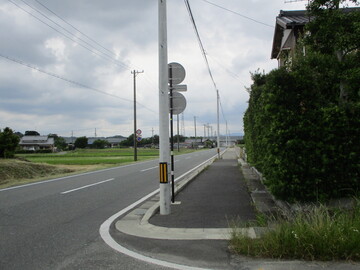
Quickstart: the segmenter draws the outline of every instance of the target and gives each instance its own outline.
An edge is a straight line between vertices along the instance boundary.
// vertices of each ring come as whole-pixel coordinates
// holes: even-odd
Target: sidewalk
[[[159,197],[155,196],[116,221],[111,234],[115,241],[129,249],[150,258],[175,263],[174,269],[193,269],[197,267],[209,269],[290,270],[316,270],[320,269],[343,270],[351,270],[360,269],[360,264],[325,262],[281,261],[268,259],[256,259],[230,254],[228,247],[228,240],[231,234],[229,223],[235,220],[241,223],[256,219],[256,210],[265,214],[274,212],[276,208],[274,202],[258,178],[246,163],[238,164],[238,157],[234,148],[229,148],[220,160],[214,162],[198,175],[192,179],[184,180],[186,186],[175,196],[176,204],[171,205],[171,214],[164,216],[159,214]],[[243,228],[242,232],[253,238],[257,237],[267,228],[258,228]],[[241,166],[242,174],[239,167]]]
[[[256,219],[255,210],[251,203],[251,201],[243,175],[239,173],[239,167],[234,149],[231,150],[224,154],[221,160],[215,162],[196,177],[196,181],[192,181],[185,190],[176,196],[176,202],[181,204],[172,205],[170,215],[164,216],[157,214],[151,218],[149,222],[154,225],[158,226],[176,228],[228,228],[231,223],[235,220],[244,223],[248,221]]]

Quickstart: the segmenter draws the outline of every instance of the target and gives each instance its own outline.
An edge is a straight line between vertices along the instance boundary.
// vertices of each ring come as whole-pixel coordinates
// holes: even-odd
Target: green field
[[[73,151],[56,153],[42,154],[37,153],[31,154],[18,154],[15,156],[20,157],[32,162],[37,163],[44,163],[54,165],[92,165],[105,164],[114,166],[135,161],[134,160],[134,149],[128,148],[112,148],[110,149],[81,149]],[[157,159],[159,156],[159,149],[138,148],[137,155],[137,160],[141,161],[153,159]],[[195,151],[192,149],[181,149],[181,152],[174,151],[174,155],[189,153]]]
[[[85,165],[108,164],[113,164],[113,165],[126,163],[134,161],[134,150],[127,148],[125,149],[84,149],[66,152],[57,153],[41,154],[17,154],[16,156],[24,158],[29,161],[37,163],[45,163],[55,165]],[[156,149],[144,149],[140,148],[142,149],[138,149],[137,156],[139,161],[158,158],[160,152]]]

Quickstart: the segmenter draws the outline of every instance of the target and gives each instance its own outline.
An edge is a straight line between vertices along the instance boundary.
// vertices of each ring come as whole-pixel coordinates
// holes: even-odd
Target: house
[[[287,61],[291,61],[294,53],[295,48],[299,38],[303,35],[304,31],[304,26],[309,22],[310,18],[307,14],[307,10],[291,11],[285,11],[281,10],[279,15],[276,18],[276,23],[274,35],[273,39],[273,43],[271,55],[271,59],[278,59],[278,66],[280,67],[285,65]]]
[[[34,151],[41,150],[49,150],[53,151],[55,150],[54,143],[54,138],[46,136],[23,136],[20,140],[19,146],[23,148],[21,149],[26,150]]]
[[[285,66],[286,64],[290,64],[294,56],[296,46],[300,38],[305,34],[304,27],[313,17],[309,16],[307,10],[289,11],[285,11],[281,10],[279,15],[276,18],[275,33],[274,31],[273,44],[271,54],[271,59],[278,59],[278,67]],[[360,8],[356,7],[352,7],[348,8],[342,8],[341,11],[345,13],[350,12],[360,12]],[[303,52],[305,55],[305,48],[303,48]]]

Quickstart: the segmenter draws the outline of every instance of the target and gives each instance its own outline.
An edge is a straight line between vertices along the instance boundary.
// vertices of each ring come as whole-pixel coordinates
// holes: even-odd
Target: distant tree
[[[84,136],[83,137],[79,137],[76,139],[74,144],[76,148],[86,148],[88,144],[88,138]]]
[[[62,150],[66,149],[67,145],[67,144],[64,138],[62,137],[57,137],[55,138],[54,139],[54,143],[56,148],[60,150]]]
[[[128,138],[120,143],[122,147],[123,146],[126,147],[130,147],[134,145],[134,134],[132,134],[128,137],[126,137]]]
[[[40,136],[40,134],[36,131],[25,131],[25,136]]]
[[[13,158],[14,156],[15,150],[19,143],[20,139],[18,136],[13,133],[12,129],[11,129],[7,127],[2,131],[2,133],[0,129],[0,157],[3,158]]]
[[[152,142],[155,144],[159,144],[159,136],[158,135],[154,135],[153,138]]]
[[[179,142],[185,142],[185,137],[182,135],[174,135],[174,142],[177,142],[178,140],[178,136],[179,138]]]
[[[105,140],[98,139],[94,141],[92,145],[93,148],[100,149],[104,149],[108,144],[109,143]]]
[[[54,138],[54,143],[55,147],[59,150],[63,150],[66,149],[67,145],[67,144],[64,138],[60,137],[56,134],[49,134],[48,137],[50,138]]]

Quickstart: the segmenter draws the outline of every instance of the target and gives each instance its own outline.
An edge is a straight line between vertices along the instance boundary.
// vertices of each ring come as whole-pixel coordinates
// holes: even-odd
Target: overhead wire
[[[201,52],[205,61],[205,62],[208,72],[218,96],[220,104],[221,104],[220,100],[220,94],[213,76],[207,56],[207,54],[204,48],[203,43],[201,40],[201,39],[192,11],[190,5],[189,0],[184,0],[188,13],[196,35]],[[224,112],[222,111],[223,117],[225,120],[226,121]]]
[[[133,100],[128,99],[117,96],[96,88],[88,86],[84,84],[64,77],[54,73],[46,71],[20,60],[4,55],[0,53],[0,57],[16,63],[29,68],[37,71],[47,75],[67,82],[78,86],[84,88],[91,90],[95,92],[119,99],[120,99],[127,102],[133,102]],[[154,113],[158,113],[137,101],[136,103],[142,107]]]
[[[52,10],[44,4],[37,0],[33,0],[37,3],[42,7],[55,16],[63,22],[69,26],[77,32],[82,35],[90,41],[92,42],[102,49],[106,51],[115,57],[117,57],[117,54],[105,47],[94,39],[66,20]],[[118,62],[121,64],[128,70],[138,69],[140,68],[134,68],[116,59],[112,59],[110,60]],[[145,74],[145,79],[153,86],[155,85],[154,89],[155,88],[157,87],[150,77]],[[20,0],[29,6],[37,11],[36,9],[32,7],[27,3],[23,0]],[[73,35],[72,33],[71,33],[61,26],[58,26],[62,28],[66,31]],[[111,58],[113,57],[111,56],[110,56],[106,53],[105,55]],[[53,21],[45,15],[42,16],[44,16],[50,20]],[[83,42],[85,42],[91,46],[90,44],[85,41]],[[54,24],[58,25],[55,21]],[[42,14],[39,10],[38,12]],[[83,39],[78,38],[81,40]]]
[[[60,16],[38,0],[33,0],[36,2],[41,6],[44,8],[59,19],[68,25],[76,31],[87,38],[88,39],[106,51],[110,53],[116,57],[117,56],[114,52],[110,50],[105,47],[88,35],[83,32]]]
[[[216,7],[232,13],[239,16],[244,18],[248,20],[250,20],[254,22],[271,28],[276,28],[272,25],[270,25],[266,23],[262,22],[247,16],[235,11],[229,9],[214,3],[207,0],[202,0],[202,1],[207,3]]]
[[[47,26],[73,42],[84,48],[94,54],[102,58],[111,62],[116,65],[131,71],[131,67],[113,58],[107,54],[99,50],[89,43],[78,37],[75,37],[76,39],[64,33],[52,26],[48,23],[36,16],[22,7],[12,0],[7,0],[17,7],[22,10],[26,13]],[[40,11],[30,5],[23,0],[20,0],[32,9],[34,10],[59,27],[71,35],[73,36],[75,35],[54,21],[46,15]],[[86,44],[86,45],[82,44],[76,40],[77,39]]]

